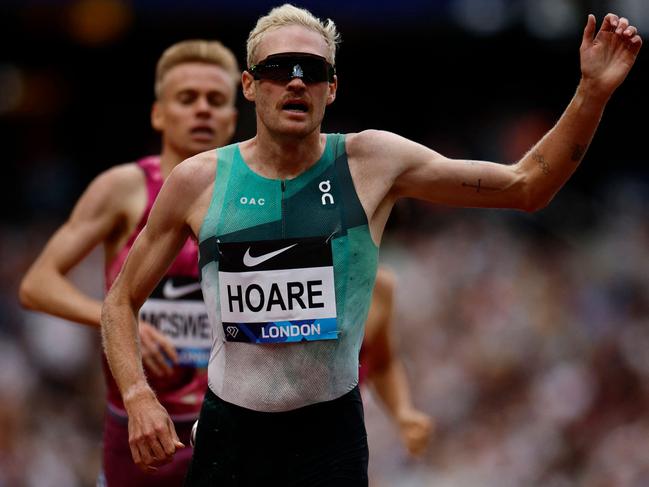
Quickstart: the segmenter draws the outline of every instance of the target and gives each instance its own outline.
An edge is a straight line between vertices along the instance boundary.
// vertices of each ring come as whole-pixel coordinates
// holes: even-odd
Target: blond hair
[[[305,9],[298,8],[290,4],[285,4],[281,6],[273,8],[268,14],[258,19],[256,26],[250,33],[247,42],[247,65],[252,66],[256,61],[256,52],[263,36],[268,30],[290,25],[299,25],[312,30],[323,36],[328,48],[328,52],[327,59],[331,64],[335,64],[335,58],[336,48],[340,40],[340,36],[333,21],[329,18],[324,22]]]
[[[173,68],[181,64],[195,62],[209,64],[218,66],[224,69],[231,77],[235,86],[239,83],[241,74],[239,70],[239,66],[235,56],[231,50],[218,41],[214,40],[185,40],[172,45],[164,51],[156,66],[155,83],[154,87],[156,98],[160,98],[162,82],[166,74]]]

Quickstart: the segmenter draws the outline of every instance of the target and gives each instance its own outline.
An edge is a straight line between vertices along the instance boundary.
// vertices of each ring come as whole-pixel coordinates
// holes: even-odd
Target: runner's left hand
[[[628,19],[609,13],[605,17],[599,31],[595,36],[596,22],[594,15],[589,15],[587,24],[584,30],[580,53],[582,80],[587,82],[595,95],[608,99],[615,89],[623,82],[634,63],[642,44],[642,40],[636,27],[630,24]]]

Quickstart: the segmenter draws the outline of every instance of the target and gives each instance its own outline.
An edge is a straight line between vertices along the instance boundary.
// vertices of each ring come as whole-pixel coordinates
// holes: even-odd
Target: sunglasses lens
[[[263,79],[277,81],[289,81],[294,78],[300,78],[306,83],[314,83],[327,81],[331,81],[333,74],[333,68],[325,59],[318,56],[304,56],[306,55],[297,56],[293,55],[289,56],[279,54],[271,56],[252,68],[252,72],[256,79]]]
[[[302,67],[303,79],[307,82],[319,82],[328,81],[328,62],[315,59],[305,59],[301,64],[297,64],[296,67]],[[296,71],[300,71],[298,69],[294,69],[294,76]]]
[[[293,66],[283,62],[272,61],[260,67],[259,74],[261,79],[266,79],[276,81],[287,81],[292,79]]]

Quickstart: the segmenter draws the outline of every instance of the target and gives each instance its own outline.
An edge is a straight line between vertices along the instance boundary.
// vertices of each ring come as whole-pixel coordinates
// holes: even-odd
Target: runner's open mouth
[[[202,135],[213,136],[214,134],[214,130],[210,127],[205,126],[201,126],[199,127],[195,127],[191,129],[191,133],[195,135]]]
[[[306,112],[308,111],[308,107],[305,103],[295,102],[290,102],[283,105],[283,109],[286,110],[293,111]]]

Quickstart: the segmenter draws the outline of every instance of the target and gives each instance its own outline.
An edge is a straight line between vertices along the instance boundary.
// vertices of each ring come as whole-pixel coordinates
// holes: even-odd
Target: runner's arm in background
[[[127,207],[137,195],[138,184],[142,185],[142,171],[133,164],[125,164],[112,168],[95,178],[80,198],[67,221],[54,233],[21,282],[19,294],[21,304],[29,309],[46,313],[71,321],[99,328],[101,315],[101,301],[90,296],[77,287],[68,277],[68,273],[80,263],[96,247],[117,235],[127,224]],[[149,362],[151,371],[158,376],[171,373],[172,369],[165,359],[165,354],[173,361],[177,361],[177,353],[167,338],[150,324],[141,321],[140,334],[145,347],[144,353],[151,358]]]
[[[43,312],[72,321],[96,327],[100,325],[101,309],[101,301],[88,295],[78,288],[67,276],[70,270],[77,266],[90,252],[109,237],[122,222],[123,214],[122,206],[123,196],[120,191],[127,177],[132,176],[132,172],[124,166],[119,166],[101,174],[91,183],[76,204],[69,218],[52,236],[21,282],[19,295],[22,305],[29,309]]]
[[[415,408],[413,404],[405,368],[399,357],[394,342],[393,329],[394,315],[394,276],[387,270],[379,267],[367,325],[373,329],[371,344],[365,351],[373,356],[367,360],[371,365],[368,381],[398,427],[402,442],[410,454],[416,456],[424,452],[433,428],[433,421],[431,417]]]

